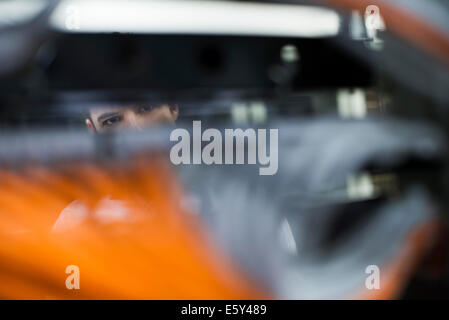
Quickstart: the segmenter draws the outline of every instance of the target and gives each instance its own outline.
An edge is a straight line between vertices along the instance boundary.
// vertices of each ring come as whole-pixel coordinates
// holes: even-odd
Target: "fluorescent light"
[[[322,37],[333,36],[338,33],[340,25],[339,15],[335,11],[319,7],[286,4],[246,3],[222,1],[180,1],[166,0],[162,1],[116,0],[65,0],[60,3],[52,14],[50,24],[59,31],[72,32],[103,33],[111,32],[175,34],[198,34],[276,36],[297,37]]]

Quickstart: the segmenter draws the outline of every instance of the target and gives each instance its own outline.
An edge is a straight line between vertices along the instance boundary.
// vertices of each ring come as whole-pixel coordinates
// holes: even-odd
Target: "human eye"
[[[149,112],[155,108],[154,106],[148,105],[142,105],[144,106],[139,106],[137,109],[137,113],[139,114],[143,114]]]
[[[122,116],[118,115],[117,115],[104,119],[102,122],[102,126],[105,127],[109,127],[114,125],[122,121]]]

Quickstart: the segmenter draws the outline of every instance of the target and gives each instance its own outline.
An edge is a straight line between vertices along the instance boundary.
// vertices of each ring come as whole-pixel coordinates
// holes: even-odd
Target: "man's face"
[[[90,119],[86,119],[86,125],[92,130],[98,132],[105,132],[123,129],[142,129],[153,125],[174,123],[178,116],[178,106],[165,104],[154,106],[146,105],[117,107],[98,107],[90,109]]]

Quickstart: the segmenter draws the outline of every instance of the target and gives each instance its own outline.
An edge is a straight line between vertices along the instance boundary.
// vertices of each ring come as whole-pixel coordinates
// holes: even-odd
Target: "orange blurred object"
[[[262,290],[254,285],[213,243],[196,218],[181,205],[182,191],[177,184],[170,168],[162,161],[140,158],[125,166],[106,164],[67,164],[48,168],[44,166],[32,166],[19,171],[3,169],[0,174],[0,298],[7,299],[257,299],[269,297]],[[52,231],[52,227],[61,211],[74,200],[80,201],[92,210],[104,196],[125,201],[129,214],[126,219],[106,223],[94,218],[91,213],[77,225],[59,232]],[[79,267],[80,288],[69,290],[66,286],[66,268],[71,265]]]

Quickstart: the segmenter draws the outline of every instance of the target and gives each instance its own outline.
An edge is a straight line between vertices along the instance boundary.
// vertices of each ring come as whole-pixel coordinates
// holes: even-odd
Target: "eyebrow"
[[[98,122],[102,122],[101,121],[111,117],[113,116],[117,116],[121,114],[118,112],[108,112],[110,113],[105,113],[100,115],[97,119]]]

